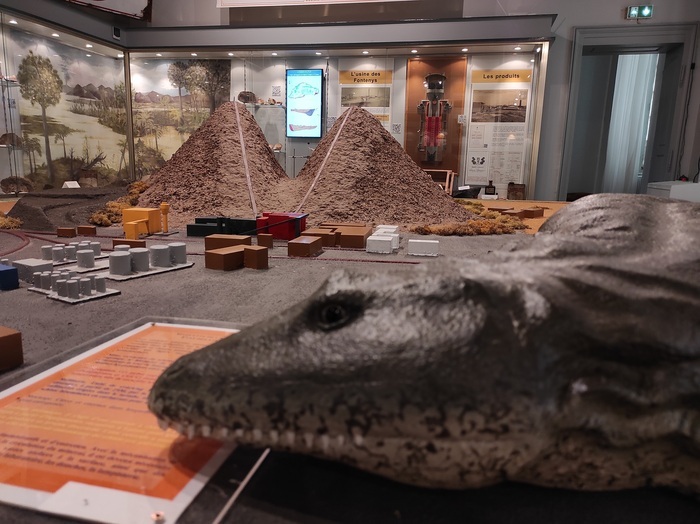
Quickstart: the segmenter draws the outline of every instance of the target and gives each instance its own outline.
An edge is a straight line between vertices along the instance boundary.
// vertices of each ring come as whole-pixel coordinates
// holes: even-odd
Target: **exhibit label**
[[[523,70],[474,70],[472,73],[472,83],[530,83],[532,78],[532,69],[525,69]]]
[[[172,430],[162,431],[158,426],[155,416],[148,411],[146,401],[151,386],[163,370],[177,358],[230,335],[235,330],[167,324],[147,324],[14,387],[0,394],[0,501],[76,518],[117,523],[146,522],[153,511],[162,511],[174,521],[231,451],[230,447],[211,439],[185,440]]]
[[[384,70],[347,70],[339,72],[339,84],[392,84],[392,71]]]

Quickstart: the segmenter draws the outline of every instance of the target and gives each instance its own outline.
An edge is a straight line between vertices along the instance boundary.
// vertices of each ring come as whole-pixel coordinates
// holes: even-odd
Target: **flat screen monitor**
[[[318,138],[322,136],[323,79],[323,69],[286,69],[286,137]]]

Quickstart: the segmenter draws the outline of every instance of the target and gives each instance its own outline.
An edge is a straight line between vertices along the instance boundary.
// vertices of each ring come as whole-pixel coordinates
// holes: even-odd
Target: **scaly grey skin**
[[[616,489],[659,484],[693,492],[700,492],[700,282],[700,205],[639,196],[599,195],[579,200],[553,216],[525,248],[495,253],[480,260],[447,260],[393,273],[335,272],[318,292],[277,319],[261,323],[176,361],[155,383],[148,404],[161,421],[189,436],[204,435],[330,458],[406,483],[433,487],[462,488],[483,486],[506,480],[580,489]]]

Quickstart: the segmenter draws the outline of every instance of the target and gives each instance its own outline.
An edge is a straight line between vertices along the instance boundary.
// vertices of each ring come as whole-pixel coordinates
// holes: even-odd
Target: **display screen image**
[[[286,69],[286,137],[320,138],[322,133],[323,81],[323,69]]]

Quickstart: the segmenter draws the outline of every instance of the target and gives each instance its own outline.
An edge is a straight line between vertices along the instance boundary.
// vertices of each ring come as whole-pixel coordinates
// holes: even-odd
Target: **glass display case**
[[[259,49],[222,47],[134,50],[109,46],[59,33],[39,23],[2,16],[3,83],[2,88],[3,120],[8,156],[0,155],[0,177],[23,184],[23,190],[36,190],[74,180],[83,185],[105,185],[147,178],[162,166],[223,102],[234,100],[243,103],[258,124],[273,154],[289,177],[295,177],[327,131],[349,107],[361,107],[373,115],[419,166],[427,171],[453,195],[465,186],[495,185],[497,192],[506,192],[509,184],[521,186],[524,196],[534,188],[541,103],[548,42],[542,41],[371,47],[287,47]],[[318,108],[288,104],[287,71],[321,71]],[[56,92],[31,94],[30,76],[17,75],[30,58],[43,64]],[[320,122],[320,138],[301,131]]]

